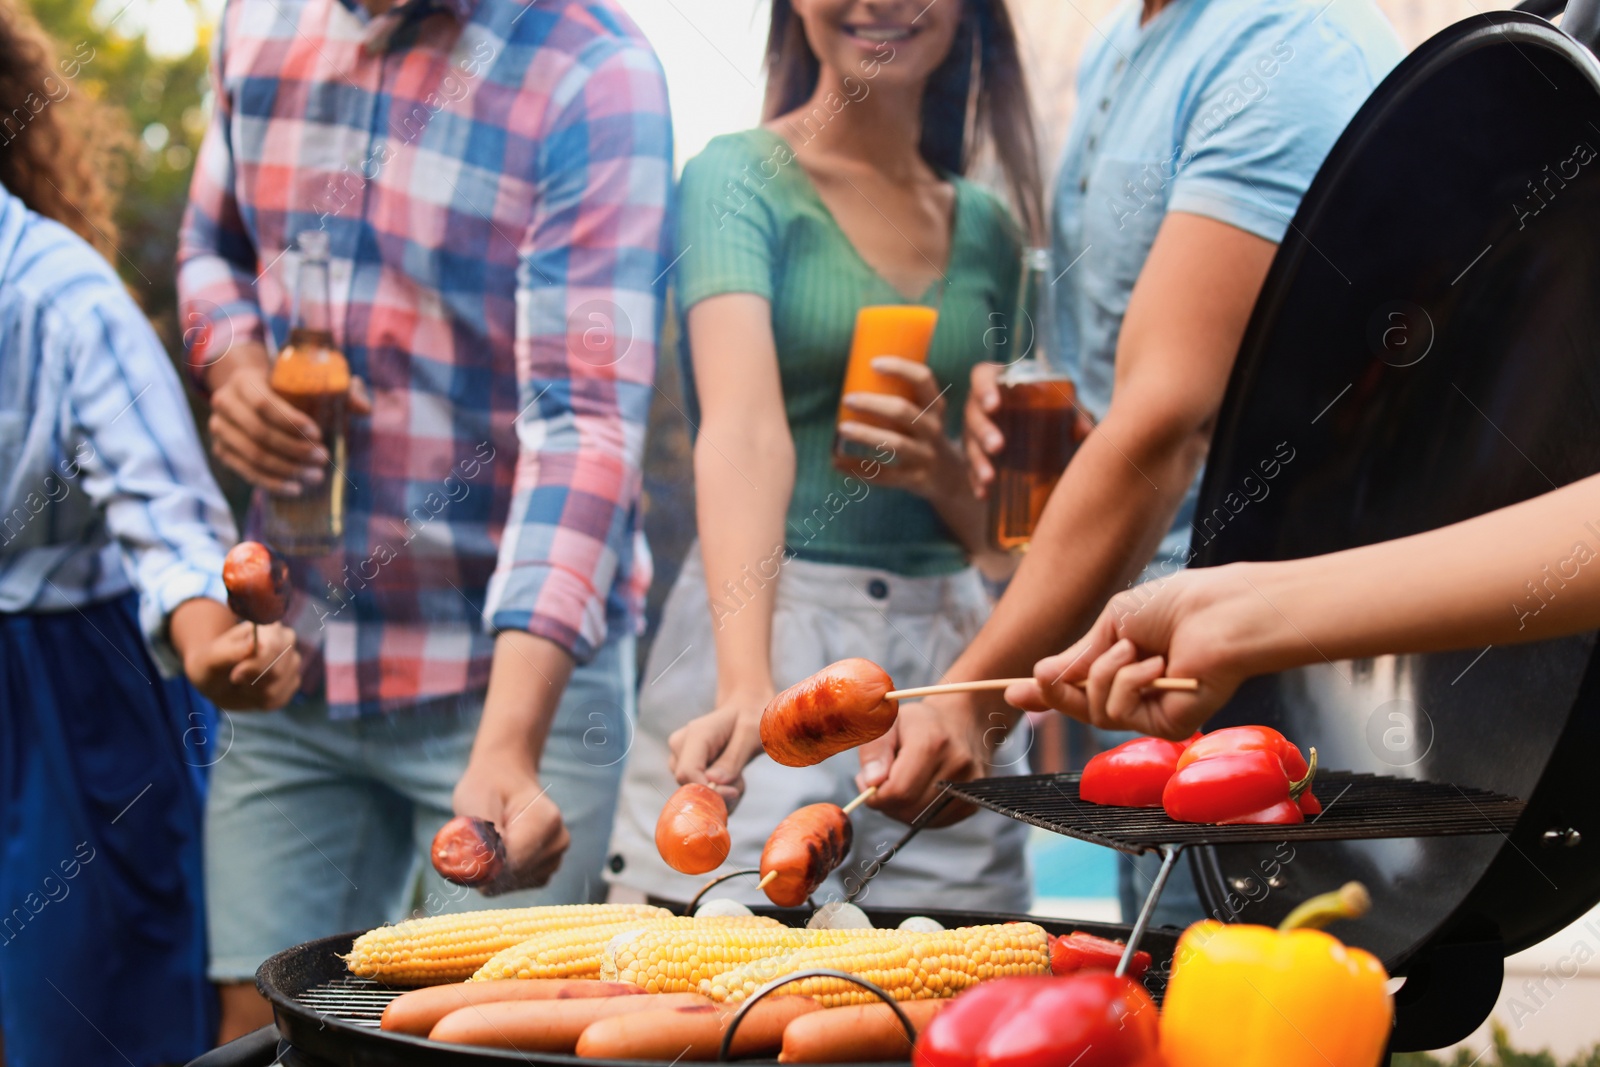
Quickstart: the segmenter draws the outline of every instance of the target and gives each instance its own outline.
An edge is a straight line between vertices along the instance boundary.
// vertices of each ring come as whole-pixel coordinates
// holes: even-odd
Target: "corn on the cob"
[[[426,985],[467,979],[494,955],[545,931],[608,926],[670,916],[667,910],[649,905],[560,905],[488,910],[425,917],[380,927],[358,937],[345,961],[353,974],[399,985]]]
[[[757,961],[785,955],[807,946],[907,935],[895,930],[810,930],[775,926],[771,928],[705,928],[683,929],[661,928],[627,933],[606,947],[600,974],[601,979],[634,982],[650,992],[703,992],[716,977],[729,970]]]
[[[756,961],[724,973],[698,990],[720,1002],[738,1002],[774,979],[803,970],[822,967],[845,971],[877,983],[898,1000],[951,997],[981,980],[1011,976],[1050,973],[1048,936],[1041,926],[1030,923],[1006,923],[926,933],[899,932],[896,938],[868,938],[804,947],[782,957]],[[813,977],[798,980],[782,989],[784,993],[811,996],[828,1007],[875,1001],[873,994],[839,978]]]
[[[748,915],[744,916],[671,917],[542,933],[498,953],[484,964],[472,977],[473,981],[503,979],[600,978],[606,945],[629,931],[681,930],[700,929],[709,937],[722,936],[721,931],[733,928],[784,928],[775,918]]]

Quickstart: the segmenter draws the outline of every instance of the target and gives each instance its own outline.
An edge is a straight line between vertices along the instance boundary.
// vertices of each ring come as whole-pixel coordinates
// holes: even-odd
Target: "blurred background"
[[[117,266],[175,358],[182,351],[173,280],[175,242],[191,170],[209,109],[207,50],[224,0],[31,0],[31,10],[67,54],[93,55],[73,85],[110,106],[116,119],[115,152],[119,161],[121,254]],[[658,50],[670,86],[679,166],[718,134],[750,127],[759,117],[767,0],[620,0]],[[1600,921],[1590,921],[1508,961],[1507,983],[1495,1016],[1500,1033],[1487,1026],[1455,1051],[1456,1067],[1499,1061],[1505,1067],[1548,1067],[1575,1056],[1571,1067],[1600,1067],[1600,1023],[1592,1009],[1600,1000]],[[652,623],[695,529],[688,443],[670,325],[664,341],[646,467],[646,528],[658,565],[649,618]],[[1114,0],[1008,0],[1019,27],[1048,161],[1053,165],[1074,107],[1077,58]],[[1031,844],[1040,913],[1115,919],[1115,854],[1041,832]],[[1511,6],[1499,0],[1378,0],[1409,49],[1454,21],[1491,8]],[[1056,722],[1043,734],[1034,755],[1036,769],[1057,769],[1065,762],[1067,737]],[[1581,945],[1584,963],[1578,975],[1551,985],[1552,967],[1564,967]],[[218,471],[236,504],[244,501],[242,485]],[[1550,1049],[1553,1054],[1523,1055],[1511,1049]]]

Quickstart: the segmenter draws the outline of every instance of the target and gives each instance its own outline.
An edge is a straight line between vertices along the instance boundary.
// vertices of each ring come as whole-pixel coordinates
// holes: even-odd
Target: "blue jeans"
[[[451,816],[451,793],[467,762],[484,701],[480,692],[389,715],[335,721],[317,704],[295,705],[277,712],[227,714],[221,727],[206,824],[206,879],[213,981],[247,981],[268,955],[318,937],[395,922],[414,912],[432,914],[485,908],[603,901],[607,889],[601,877],[623,764],[634,734],[634,639],[627,637],[608,642],[593,661],[576,669],[558,707],[542,756],[539,779],[559,808],[573,840],[558,871],[546,888],[488,897],[441,879],[426,858],[433,835]]]

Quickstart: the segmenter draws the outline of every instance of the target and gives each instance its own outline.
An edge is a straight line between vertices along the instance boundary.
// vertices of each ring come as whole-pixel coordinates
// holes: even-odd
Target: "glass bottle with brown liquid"
[[[1050,495],[1081,441],[1074,384],[1051,361],[1059,356],[1054,344],[1053,313],[1049,301],[1051,258],[1048,248],[1031,248],[1025,254],[1017,335],[1019,344],[1026,346],[1026,355],[1004,369],[999,380],[1000,405],[993,418],[1005,441],[1001,451],[994,459],[995,479],[989,490],[989,532],[992,545],[1003,550],[1025,550]]]
[[[328,459],[320,483],[303,482],[300,496],[264,494],[264,539],[285,556],[326,555],[338,549],[344,530],[346,443],[346,410],[350,379],[349,365],[332,338],[329,293],[329,253],[327,233],[309,230],[297,238],[300,260],[288,341],[276,357],[269,380],[274,393],[317,423]]]

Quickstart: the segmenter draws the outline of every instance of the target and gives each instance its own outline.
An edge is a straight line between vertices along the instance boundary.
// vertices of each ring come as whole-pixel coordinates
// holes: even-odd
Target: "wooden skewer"
[[[943,684],[890,691],[885,699],[907,700],[942,694],[1003,689],[1013,684],[1032,681],[1032,678],[1008,678]],[[1160,677],[1144,688],[1159,691],[1197,692],[1200,680],[1194,678]],[[1073,681],[1073,685],[1083,689],[1086,681]]]
[[[763,876],[758,883],[756,889],[763,890],[777,877],[779,873],[777,869],[773,869]]]
[[[858,807],[876,794],[877,786],[870,786],[842,808],[842,810],[847,816],[851,813]]]

